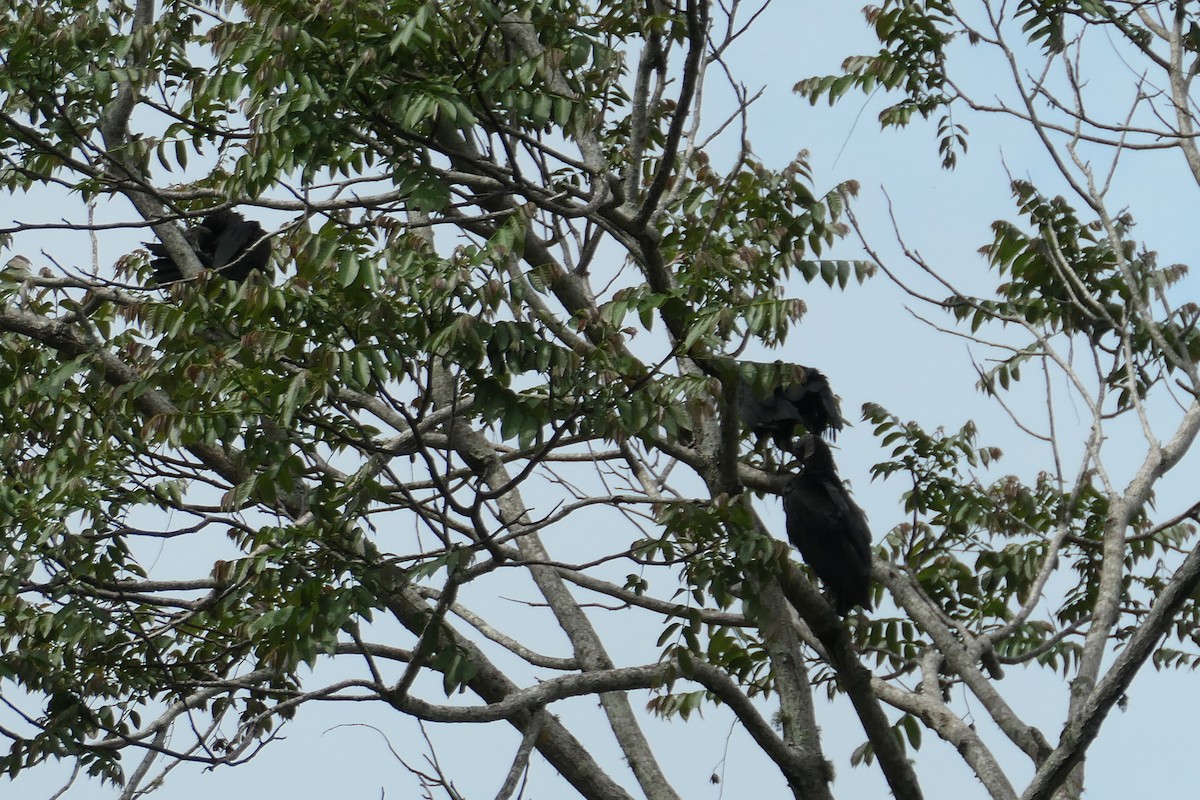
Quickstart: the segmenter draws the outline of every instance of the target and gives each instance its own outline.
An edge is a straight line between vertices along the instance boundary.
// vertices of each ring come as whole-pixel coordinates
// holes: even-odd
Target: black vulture
[[[790,478],[785,488],[783,502],[789,539],[825,586],[838,613],[844,616],[857,604],[870,611],[870,594],[871,534],[864,513],[851,499],[838,475],[829,445],[818,436],[807,434],[796,439],[793,452],[800,460],[800,470]]]
[[[739,369],[737,392],[738,411],[744,425],[758,436],[771,435],[780,449],[787,451],[791,449],[792,437],[797,424],[803,425],[805,432],[833,439],[845,425],[838,402],[825,375],[815,368],[775,363],[781,378],[793,378],[789,381],[781,380],[764,393],[758,390],[754,381],[748,379],[744,369]]]
[[[225,278],[239,282],[244,281],[251,271],[265,269],[271,255],[271,244],[265,230],[257,221],[247,220],[238,212],[226,209],[209,214],[200,224],[189,229],[184,236],[193,247],[200,262],[204,267],[218,271]],[[153,258],[150,263],[153,270],[152,285],[162,286],[181,281],[182,274],[162,243],[145,243]]]

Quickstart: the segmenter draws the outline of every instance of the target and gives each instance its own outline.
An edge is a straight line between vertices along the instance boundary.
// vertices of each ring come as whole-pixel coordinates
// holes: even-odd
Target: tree
[[[902,92],[885,125],[945,112],[938,143],[951,166],[968,141],[952,111],[1014,114],[1040,134],[1084,210],[1016,180],[1019,222],[999,222],[984,254],[1005,281],[993,296],[960,291],[910,249],[912,264],[943,287],[925,294],[870,243],[859,261],[826,257],[851,227],[869,244],[873,236],[847,208],[857,184],[814,188],[804,154],[778,171],[756,159],[745,132],[752,95],[729,77],[738,105],[727,119],[703,119],[703,88],[725,77],[726,56],[758,9],[706,4],[366,0],[356,3],[87,3],[6,4],[0,27],[0,178],[7,193],[55,193],[79,204],[76,220],[19,220],[3,231],[15,253],[35,230],[152,233],[188,280],[165,290],[143,289],[151,267],[143,250],[110,265],[35,270],[17,257],[0,276],[0,520],[0,678],[11,715],[0,730],[12,745],[0,763],[11,775],[60,759],[135,796],[180,761],[238,765],[271,745],[283,725],[319,701],[370,703],[425,722],[483,725],[510,754],[498,796],[514,796],[535,752],[583,798],[677,797],[635,702],[667,718],[727,708],[796,797],[830,797],[836,787],[818,727],[816,690],[848,696],[864,735],[857,759],[877,765],[896,798],[922,797],[913,754],[924,729],[953,744],[993,798],[1019,795],[997,749],[1011,742],[1037,771],[1022,797],[1080,796],[1084,757],[1104,718],[1142,665],[1193,666],[1200,559],[1191,547],[1199,504],[1152,508],[1155,485],[1188,452],[1200,424],[1197,307],[1177,304],[1171,286],[1183,275],[1131,240],[1131,215],[1113,212],[1082,148],[1179,150],[1195,166],[1189,89],[1193,18],[1187,6],[1020,3],[1015,13],[980,4],[985,29],[946,3],[889,3],[868,11],[884,49],[797,87],[812,99],[880,86]],[[875,527],[875,613],[840,619],[756,508],[779,502],[789,465],[752,448],[735,415],[741,347],[783,345],[805,306],[786,292],[790,277],[844,287],[881,269],[1002,353],[979,383],[1000,402],[1033,368],[1061,376],[1092,420],[1074,453],[1051,406],[1033,440],[1052,446],[1054,467],[1030,480],[982,477],[999,452],[976,441],[976,428],[928,431],[869,403],[863,415],[893,454],[874,471],[911,482],[904,508]],[[237,285],[201,269],[184,228],[227,206],[263,223],[273,242],[276,278],[254,273]],[[1121,54],[1159,72],[1117,121],[1091,116],[1079,49],[1095,29],[1125,42]],[[1057,741],[1017,716],[997,683],[1005,665],[1058,669],[1070,680],[1068,724]],[[1012,64],[1019,106],[984,107],[954,81],[955,38],[998,49]],[[588,723],[557,712],[573,697],[595,697],[624,761],[604,764],[587,745]],[[1140,421],[1145,452],[1126,487],[1112,476],[1107,431],[1129,418]],[[540,628],[506,632],[496,600],[517,586],[537,599]],[[639,663],[620,660],[605,615],[650,620]],[[1003,741],[991,741],[964,718],[958,686],[996,723]],[[705,155],[715,136],[741,127],[741,146],[728,169]],[[428,795],[458,796],[432,753],[430,770],[410,768]],[[1055,78],[1028,83],[1022,60],[1037,56]]]

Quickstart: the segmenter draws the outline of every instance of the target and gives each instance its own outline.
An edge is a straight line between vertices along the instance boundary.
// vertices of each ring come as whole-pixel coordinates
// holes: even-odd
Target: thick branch
[[[972,649],[960,642],[932,610],[918,590],[910,584],[909,578],[893,565],[886,565],[875,574],[882,577],[898,603],[933,641],[934,645],[945,658],[947,666],[959,676],[980,701],[1001,730],[1038,765],[1042,762],[1051,749],[1043,734],[1035,727],[1024,723],[976,666],[982,654],[979,642]]]
[[[1111,708],[1121,698],[1174,620],[1178,611],[1200,586],[1200,549],[1193,549],[1159,596],[1156,602],[1106,674],[1065,727],[1058,745],[1045,760],[1022,796],[1022,800],[1048,800],[1074,767],[1080,763]]]
[[[911,763],[897,739],[873,689],[871,672],[858,659],[843,623],[811,584],[801,578],[795,569],[788,568],[781,577],[782,588],[788,599],[801,615],[824,646],[846,692],[854,706],[894,796],[898,800],[920,800],[923,794]]]
[[[511,478],[494,449],[482,434],[460,423],[452,429],[451,442],[467,461],[481,472],[487,485],[494,491],[501,487],[511,487],[497,499],[502,524],[514,535],[514,541],[524,559],[534,562],[549,563],[550,557],[539,537],[531,529],[527,509],[519,492],[512,484]],[[529,566],[530,574],[574,647],[576,658],[584,671],[610,670],[615,667],[604,647],[603,642],[555,569],[548,566]],[[601,693],[600,700],[613,731],[632,770],[650,800],[676,800],[677,796],[665,778],[654,754],[632,711],[627,696],[619,692]],[[452,379],[443,369],[443,375],[433,383],[435,403],[441,408],[452,405]]]
[[[536,710],[515,709],[504,718],[524,733],[533,724],[542,725],[542,731],[537,740],[537,749],[553,768],[587,800],[632,800],[628,794],[598,765],[583,745],[554,716],[539,716]],[[467,683],[471,690],[489,704],[499,703],[520,692],[519,688],[488,660],[480,649],[447,624],[442,626],[441,631],[458,651],[465,653],[477,671]],[[387,597],[388,610],[413,633],[419,635],[425,628],[431,609],[413,588],[398,588]],[[383,567],[386,572],[395,572],[398,587],[402,587],[403,576],[392,567]],[[417,703],[410,698],[403,703]]]

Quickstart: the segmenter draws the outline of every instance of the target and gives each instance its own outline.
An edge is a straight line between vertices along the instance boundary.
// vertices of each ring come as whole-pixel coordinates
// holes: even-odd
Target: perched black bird
[[[815,368],[777,363],[782,378],[794,378],[789,382],[781,381],[763,396],[740,369],[737,390],[738,411],[744,425],[758,436],[771,435],[780,449],[787,451],[791,449],[792,439],[796,425],[802,424],[806,432],[833,440],[844,425],[837,399],[833,394],[826,377]]]
[[[838,613],[845,616],[856,604],[870,610],[870,555],[871,535],[864,513],[851,499],[838,475],[829,445],[818,436],[807,434],[796,439],[793,452],[802,462],[799,471],[791,477],[785,489],[783,501],[789,539],[826,587]]]
[[[244,281],[251,271],[265,269],[271,254],[271,242],[259,222],[245,219],[240,213],[227,209],[207,215],[200,224],[189,229],[184,235],[204,267],[218,271],[224,278],[239,282]],[[162,243],[145,243],[153,257],[150,263],[153,270],[152,284],[160,287],[182,280],[182,274]]]

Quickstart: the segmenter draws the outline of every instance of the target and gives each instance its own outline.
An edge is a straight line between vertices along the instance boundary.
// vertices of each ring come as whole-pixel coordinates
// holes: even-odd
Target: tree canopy
[[[932,736],[952,745],[990,798],[1080,798],[1087,784],[1084,759],[1106,716],[1144,666],[1192,669],[1200,656],[1198,494],[1155,496],[1163,478],[1186,458],[1200,428],[1200,308],[1179,291],[1188,267],[1164,264],[1134,233],[1136,208],[1112,204],[1111,188],[1134,160],[1162,156],[1200,183],[1191,83],[1200,50],[1200,10],[1195,3],[891,0],[865,10],[880,49],[815,78],[800,54],[780,54],[781,69],[802,99],[837,102],[856,90],[887,93],[884,128],[930,120],[945,168],[969,159],[967,119],[1012,121],[1034,134],[1058,172],[1051,183],[1012,178],[1013,211],[979,244],[992,291],[907,245],[938,230],[902,231],[899,251],[879,246],[893,232],[856,214],[857,182],[815,186],[806,152],[781,165],[765,163],[750,146],[753,93],[727,60],[763,7],[701,0],[355,0],[0,2],[0,221],[0,470],[0,767],[12,777],[62,761],[126,799],[154,789],[181,762],[254,770],[254,758],[318,703],[370,704],[405,720],[481,728],[497,758],[491,793],[519,797],[535,759],[588,800],[687,796],[659,756],[671,744],[652,716],[702,723],[699,711],[722,709],[796,798],[833,798],[839,789],[822,729],[833,696],[862,732],[852,763],[878,770],[895,798],[923,797],[922,743]],[[1044,457],[1036,475],[1001,475],[1000,449],[969,423],[955,430],[907,421],[887,409],[900,387],[882,385],[863,407],[843,408],[842,450],[879,440],[888,454],[867,477],[904,483],[903,505],[872,517],[872,610],[838,616],[765,508],[777,508],[797,463],[742,430],[737,392],[786,385],[807,304],[877,275],[977,353],[978,385]],[[274,266],[227,282],[190,229],[228,208],[263,226]],[[1058,674],[1064,728],[1043,731],[1015,710],[1002,677],[1016,668]],[[462,796],[426,741],[390,741],[424,796]],[[1008,69],[1004,92],[977,94],[969,70],[986,53]],[[1115,82],[1089,70],[1099,41],[1129,67]],[[153,287],[154,261],[175,264],[184,280]],[[736,99],[726,110],[704,102],[719,83]],[[128,242],[119,259],[100,259],[101,242]],[[710,157],[716,141],[735,141],[728,164]],[[599,716],[569,713],[578,697],[599,705]],[[601,737],[620,753],[606,760],[592,743]],[[1032,417],[1010,401],[1034,393]]]

